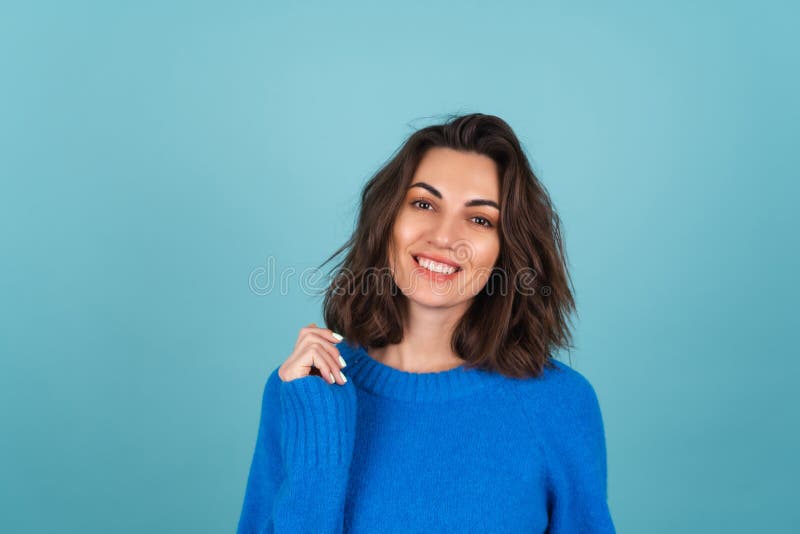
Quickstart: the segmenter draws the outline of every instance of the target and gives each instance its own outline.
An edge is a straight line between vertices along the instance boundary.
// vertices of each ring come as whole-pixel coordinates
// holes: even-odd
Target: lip
[[[457,269],[456,273],[462,269],[460,265],[452,261],[438,256],[425,253],[420,253],[416,254],[412,254],[412,258],[415,259],[419,257],[423,257],[439,263],[445,264],[453,267]]]
[[[423,277],[425,279],[439,283],[452,280],[459,276],[463,270],[459,266],[450,274],[435,272],[421,266],[415,258],[413,254],[412,259],[416,266],[413,272],[418,275]],[[423,257],[429,257],[426,255],[420,255]],[[450,265],[449,261],[447,265]]]

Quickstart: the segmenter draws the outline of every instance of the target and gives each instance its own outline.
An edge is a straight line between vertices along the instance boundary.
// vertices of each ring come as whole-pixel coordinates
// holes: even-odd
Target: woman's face
[[[489,156],[446,148],[436,147],[428,150],[418,165],[395,221],[390,242],[390,264],[395,282],[404,294],[414,303],[429,307],[442,307],[465,306],[484,287],[498,258],[500,249],[499,226],[499,178],[495,162]],[[449,267],[429,263],[426,257],[458,268],[453,274],[430,271],[447,271]]]

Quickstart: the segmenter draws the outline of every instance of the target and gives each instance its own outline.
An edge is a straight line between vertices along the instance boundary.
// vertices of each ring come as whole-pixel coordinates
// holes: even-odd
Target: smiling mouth
[[[412,257],[417,265],[418,266],[422,268],[426,268],[419,263],[419,257],[417,256],[413,256],[412,254]],[[453,274],[462,270],[463,269],[459,266],[455,268],[455,272],[454,270],[452,274]],[[437,271],[433,271],[431,272],[435,272],[439,274],[447,274],[445,273],[440,273]]]

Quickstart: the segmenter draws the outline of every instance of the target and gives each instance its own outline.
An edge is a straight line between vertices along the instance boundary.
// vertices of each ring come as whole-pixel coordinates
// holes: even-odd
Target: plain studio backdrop
[[[620,533],[798,532],[797,488],[800,442],[798,375],[798,179],[798,9],[791,2],[593,2],[397,3],[169,2],[32,2],[0,7],[0,532],[233,532],[241,508],[266,376],[289,355],[301,326],[321,320],[320,277],[308,273],[346,240],[353,227],[361,187],[413,130],[457,112],[497,114],[513,127],[561,215],[580,316],[575,321],[576,350],[560,357],[592,381],[601,403],[607,438],[609,505]]]

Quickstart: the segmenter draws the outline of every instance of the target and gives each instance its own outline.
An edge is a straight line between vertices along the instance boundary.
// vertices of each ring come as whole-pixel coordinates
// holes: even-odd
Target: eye
[[[411,205],[414,206],[419,204],[423,204],[430,205],[430,203],[424,200],[420,199],[419,199],[411,202]],[[422,209],[427,209],[425,208],[419,208]]]
[[[481,223],[477,223],[483,226],[489,228],[493,227],[493,225],[489,220],[484,217],[478,216],[472,218],[475,219],[479,219],[485,222],[485,224]]]

